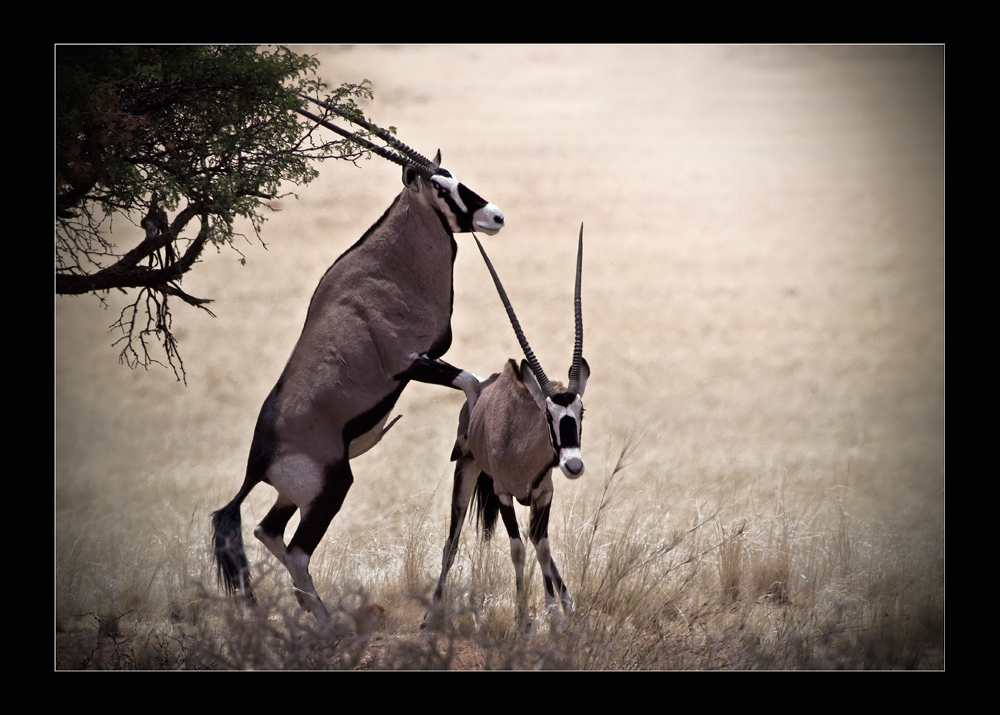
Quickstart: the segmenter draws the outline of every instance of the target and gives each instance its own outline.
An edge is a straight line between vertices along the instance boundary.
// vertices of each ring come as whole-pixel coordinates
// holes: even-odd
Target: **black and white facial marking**
[[[581,450],[582,422],[584,408],[582,398],[590,372],[589,365],[581,355],[577,392],[569,391],[557,392],[553,386],[551,394],[545,395],[535,375],[526,361],[522,361],[521,368],[522,381],[535,401],[545,414],[548,427],[549,440],[554,450],[560,469],[569,480],[579,478],[586,471]]]
[[[550,440],[559,460],[559,467],[568,479],[578,479],[585,471],[585,465],[582,458],[581,449],[582,423],[584,409],[581,395],[565,391],[546,399],[546,415],[548,423]]]
[[[473,231],[481,231],[489,235],[495,235],[504,225],[504,217],[499,208],[493,204],[488,202],[459,182],[446,170],[440,169],[430,178],[429,182],[434,191],[439,210],[446,219],[450,228],[453,233],[467,233]]]

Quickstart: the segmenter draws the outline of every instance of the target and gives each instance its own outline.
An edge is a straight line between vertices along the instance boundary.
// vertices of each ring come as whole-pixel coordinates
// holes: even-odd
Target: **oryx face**
[[[433,192],[438,211],[445,217],[452,232],[461,233],[480,231],[489,235],[495,235],[504,226],[504,218],[499,208],[488,202],[459,182],[447,170],[439,169],[437,173],[430,177],[429,182]]]
[[[581,395],[565,391],[546,399],[546,415],[548,423],[550,440],[559,460],[559,467],[568,479],[577,479],[584,473],[585,467],[581,452],[582,420],[584,410]]]
[[[521,362],[521,377],[528,391],[545,414],[547,422],[550,443],[554,450],[560,469],[569,480],[579,478],[586,471],[581,451],[582,421],[584,410],[582,398],[590,372],[588,363],[581,357],[577,392],[570,391],[558,392],[554,391],[546,396],[540,386],[536,377],[526,361]]]

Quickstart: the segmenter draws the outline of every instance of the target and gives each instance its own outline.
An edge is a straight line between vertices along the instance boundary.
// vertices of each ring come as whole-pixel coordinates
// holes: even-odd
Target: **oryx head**
[[[365,148],[403,167],[403,184],[416,194],[428,189],[427,197],[452,233],[462,233],[479,230],[490,235],[497,234],[504,224],[504,217],[499,208],[485,200],[459,182],[449,171],[440,167],[440,149],[432,162],[386,131],[365,121],[360,115],[348,113],[341,108],[300,93],[300,97],[328,110],[369,131],[385,141],[389,146],[380,146],[357,134],[341,128],[302,108],[295,110],[300,114]]]
[[[447,170],[440,167],[441,155],[439,149],[432,163],[418,155],[403,167],[403,182],[411,191],[418,192],[425,190],[429,191],[428,199],[434,203],[435,209],[453,233],[465,233],[479,230],[489,235],[495,235],[504,226],[504,218],[499,208],[485,200],[461,183]]]
[[[582,419],[584,410],[582,399],[590,372],[588,364],[582,356],[582,339],[583,333],[581,295],[583,228],[581,223],[578,250],[574,306],[575,310],[575,341],[572,366],[569,371],[569,384],[563,391],[550,382],[528,344],[508,298],[496,273],[478,238],[477,243],[489,270],[526,358],[521,365],[522,379],[527,389],[546,416],[550,441],[556,455],[560,469],[569,479],[576,479],[584,473],[585,467],[581,452]]]

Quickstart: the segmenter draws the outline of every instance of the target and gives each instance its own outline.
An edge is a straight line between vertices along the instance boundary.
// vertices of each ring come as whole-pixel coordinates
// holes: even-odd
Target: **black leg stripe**
[[[339,511],[353,482],[353,477],[347,457],[338,462],[328,466],[324,471],[324,487],[317,498],[303,510],[302,520],[289,545],[289,550],[298,547],[311,556],[326,532],[333,518]]]
[[[288,522],[294,514],[298,507],[292,503],[282,507],[275,505],[259,524],[264,533],[271,537],[282,537],[286,526]]]

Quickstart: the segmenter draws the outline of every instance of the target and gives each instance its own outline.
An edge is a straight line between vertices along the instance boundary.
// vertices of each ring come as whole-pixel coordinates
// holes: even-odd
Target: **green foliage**
[[[297,112],[305,103],[302,94],[322,99],[339,113],[364,119],[354,99],[372,99],[369,83],[345,84],[332,92],[316,75],[318,60],[282,48],[262,49],[252,46],[60,46],[56,58],[56,287],[59,294],[99,293],[112,289],[140,289],[133,304],[124,310],[117,324],[124,332],[122,360],[133,365],[151,363],[145,339],[151,335],[163,343],[169,361],[180,379],[183,369],[170,328],[169,295],[201,307],[208,302],[180,291],[179,280],[194,264],[207,242],[232,245],[236,219],[248,219],[257,233],[262,228],[267,201],[278,197],[281,183],[306,184],[318,174],[312,162],[328,158],[355,160],[365,153],[347,139],[327,140]],[[145,229],[145,239],[134,249],[121,252],[108,238],[110,219],[117,215]],[[195,217],[200,224],[195,237],[181,238],[181,233]]]

